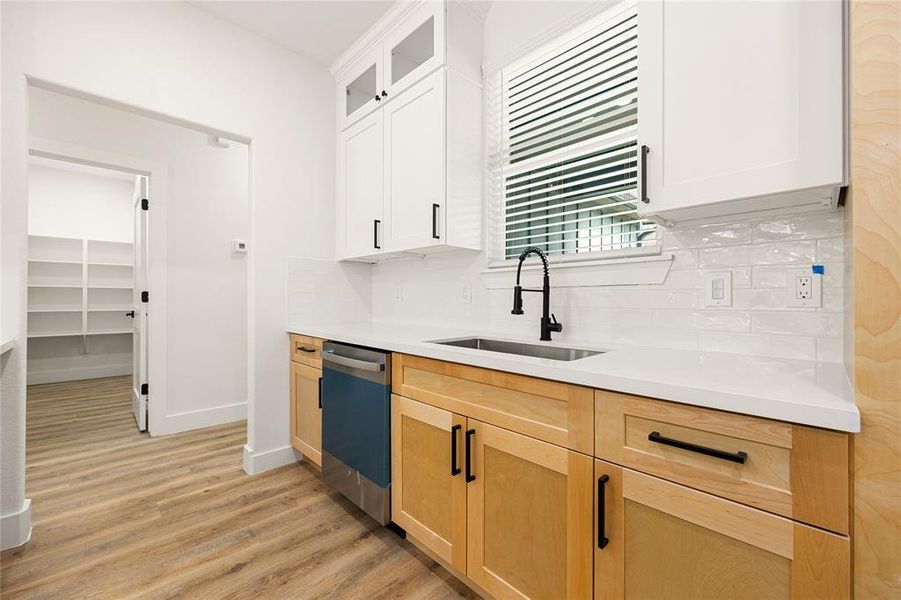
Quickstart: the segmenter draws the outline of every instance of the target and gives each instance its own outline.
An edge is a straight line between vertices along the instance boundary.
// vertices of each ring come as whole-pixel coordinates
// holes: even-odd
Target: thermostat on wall
[[[246,240],[233,239],[231,243],[231,249],[233,253],[246,254],[248,245]]]

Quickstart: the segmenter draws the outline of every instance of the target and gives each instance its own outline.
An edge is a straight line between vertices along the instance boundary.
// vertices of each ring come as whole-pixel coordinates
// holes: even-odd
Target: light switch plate
[[[812,267],[786,270],[786,307],[818,308],[822,306],[822,283],[823,275],[816,272]]]
[[[717,271],[715,272],[705,272],[705,300],[704,305],[708,307],[727,307],[732,306],[732,271]]]

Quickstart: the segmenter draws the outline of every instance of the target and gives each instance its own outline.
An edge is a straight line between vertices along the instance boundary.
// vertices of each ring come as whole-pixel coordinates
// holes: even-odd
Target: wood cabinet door
[[[303,457],[321,467],[321,456],[322,425],[321,408],[321,389],[322,371],[296,362],[291,361],[291,438],[292,446],[304,455]]]
[[[743,505],[602,461],[596,461],[595,597],[606,600],[639,600],[663,598],[670,600],[709,598],[794,600],[848,598],[850,593],[850,547],[848,538],[811,527]]]
[[[463,444],[468,447],[470,470],[467,488],[467,576],[496,598],[567,599],[587,598],[591,595],[592,573],[592,459],[579,453],[474,420],[469,418]]]
[[[378,110],[360,120],[341,134],[339,140],[337,175],[336,258],[357,258],[375,255],[381,253],[383,226],[382,222],[384,176],[383,169],[383,111]]]
[[[446,562],[462,572],[466,570],[466,489],[463,471],[465,417],[396,395],[392,399],[392,520]]]
[[[442,243],[445,238],[444,226],[446,205],[445,200],[445,114],[446,98],[445,69],[441,69],[405,90],[383,108],[385,139],[385,207],[385,251],[405,251]]]
[[[639,35],[639,102],[638,143],[649,147],[646,169],[648,203],[639,203],[639,212],[650,214],[726,201],[843,184],[844,178],[843,2],[676,2],[649,0],[638,3]]]

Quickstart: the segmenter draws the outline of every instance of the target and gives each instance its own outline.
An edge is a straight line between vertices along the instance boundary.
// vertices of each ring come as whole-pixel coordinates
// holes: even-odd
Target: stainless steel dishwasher
[[[390,523],[390,355],[382,351],[333,342],[324,342],[322,352],[323,377],[322,384],[322,473],[327,483],[355,503],[382,525]]]

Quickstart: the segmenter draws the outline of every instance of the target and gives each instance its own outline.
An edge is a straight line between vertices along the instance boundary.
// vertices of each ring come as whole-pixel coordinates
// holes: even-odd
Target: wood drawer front
[[[606,391],[596,391],[596,453],[597,457],[671,480],[749,505],[841,533],[849,533],[849,438],[847,434],[754,417],[654,400]],[[650,440],[653,431],[664,438],[733,454],[746,453],[745,463],[741,463]]]
[[[315,368],[322,368],[321,358],[322,340],[317,338],[295,334],[291,334],[291,360]]]
[[[396,354],[393,358],[393,392],[397,394],[532,437],[591,455],[594,447],[593,390],[573,385],[419,357]]]

